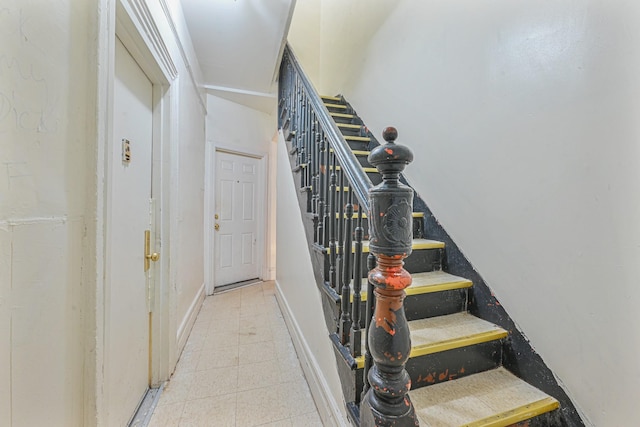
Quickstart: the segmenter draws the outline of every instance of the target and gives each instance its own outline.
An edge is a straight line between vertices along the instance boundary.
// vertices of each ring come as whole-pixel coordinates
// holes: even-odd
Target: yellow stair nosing
[[[352,153],[357,156],[359,155],[362,156],[368,156],[370,153],[370,151],[358,150],[352,150]]]
[[[412,249],[414,250],[427,249],[431,249],[444,248],[445,244],[444,242],[427,239],[413,239]]]
[[[338,127],[341,127],[355,129],[359,129],[364,126],[362,125],[356,124],[338,123]]]
[[[346,118],[355,118],[355,115],[351,114],[339,113],[330,112],[330,115],[333,117]]]
[[[329,108],[346,109],[347,109],[347,105],[328,103],[324,103],[325,107]]]
[[[412,244],[412,250],[437,249],[444,248],[445,246],[444,242],[426,239],[413,239]],[[362,251],[364,253],[369,253],[369,241],[362,241],[363,246]],[[355,241],[352,246],[352,253],[355,252]],[[327,248],[327,254],[330,254],[330,248]]]
[[[552,411],[559,408],[559,403],[554,397],[546,397],[546,398],[497,414],[466,424],[465,427],[506,427],[535,417]]]
[[[343,137],[348,141],[353,141],[368,142],[370,141],[370,137],[355,136],[351,136],[347,135]]]
[[[341,101],[341,99],[340,97],[328,96],[320,95],[321,99],[333,101]]]
[[[508,331],[501,329],[497,330],[489,331],[462,337],[458,337],[427,345],[419,346],[412,346],[409,356],[409,358],[413,358],[437,353],[459,348],[466,347],[473,345],[497,340],[505,338],[508,336]],[[356,357],[357,368],[360,369],[364,367],[364,355]]]
[[[460,348],[482,343],[498,340],[508,336],[508,332],[503,329],[496,329],[466,336],[458,337],[430,344],[418,346],[412,346],[409,357],[417,357],[442,352],[449,350]]]
[[[408,288],[404,289],[407,296],[428,294],[452,290],[465,289],[469,288],[473,286],[473,282],[467,279],[451,275],[452,279],[453,280],[431,285],[420,285],[414,286],[415,280]],[[367,299],[367,295],[366,292],[361,293],[361,301],[365,302]],[[361,279],[363,284],[367,283],[368,279],[369,278],[365,277]],[[353,303],[353,289],[349,300]],[[413,274],[411,275],[414,276],[419,273]]]

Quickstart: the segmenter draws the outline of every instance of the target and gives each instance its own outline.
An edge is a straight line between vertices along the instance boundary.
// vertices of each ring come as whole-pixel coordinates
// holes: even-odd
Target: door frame
[[[269,246],[266,239],[269,221],[266,201],[268,176],[269,154],[262,151],[228,146],[223,143],[207,140],[206,148],[205,177],[205,207],[204,226],[206,231],[205,258],[205,287],[207,295],[212,295],[215,287],[215,234],[214,227],[216,180],[216,171],[217,153],[223,153],[247,157],[259,160],[259,168],[257,176],[258,182],[256,200],[256,216],[263,219],[258,221],[257,239],[256,248],[259,278],[263,280],[269,276],[268,265]]]
[[[111,180],[115,166],[110,155],[115,148],[113,123],[116,36],[121,41],[149,79],[153,85],[152,138],[152,170],[151,183],[154,200],[152,236],[152,245],[162,256],[152,269],[152,306],[150,356],[151,367],[150,378],[152,387],[169,378],[176,337],[170,333],[172,324],[177,323],[170,280],[169,262],[171,246],[169,241],[170,231],[169,217],[172,170],[176,161],[169,141],[177,140],[177,128],[171,124],[178,111],[177,96],[177,69],[157,28],[149,18],[152,14],[145,2],[133,0],[117,0],[108,6],[99,33],[102,42],[99,49],[98,98],[98,148],[97,155],[98,197],[97,228],[98,232],[97,255],[102,255],[103,261],[97,264],[100,273],[95,296],[96,323],[94,336],[96,347],[94,372],[86,385],[96,391],[94,406],[98,414],[97,425],[108,425],[108,391],[103,386],[111,368],[108,354],[111,332],[109,328],[111,308],[109,295],[110,283],[110,261],[109,256],[111,245],[110,233],[112,218],[110,210],[113,198]],[[142,251],[143,240],[141,235],[140,243]]]

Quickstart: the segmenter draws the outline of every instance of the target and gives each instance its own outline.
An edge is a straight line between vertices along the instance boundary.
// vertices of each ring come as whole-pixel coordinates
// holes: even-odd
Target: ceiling
[[[295,0],[180,0],[187,24],[202,72],[204,88],[211,94],[267,112],[272,112],[274,107],[277,87],[275,83],[278,63],[293,11]]]

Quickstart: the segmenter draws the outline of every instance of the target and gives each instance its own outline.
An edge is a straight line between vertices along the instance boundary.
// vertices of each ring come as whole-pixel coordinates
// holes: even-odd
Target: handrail
[[[369,191],[373,186],[372,182],[359,164],[358,160],[349,148],[349,146],[334,120],[332,119],[328,110],[311,82],[308,78],[289,44],[287,43],[284,55],[289,57],[291,63],[295,68],[300,79],[308,95],[309,100],[316,113],[319,122],[325,132],[337,158],[344,169],[345,175],[353,187],[356,196],[367,213],[370,209],[368,195]]]

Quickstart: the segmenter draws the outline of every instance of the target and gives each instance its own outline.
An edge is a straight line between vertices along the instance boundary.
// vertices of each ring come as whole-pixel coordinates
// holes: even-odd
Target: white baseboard
[[[276,297],[289,331],[303,371],[308,383],[324,426],[331,426],[342,427],[351,425],[344,415],[340,405],[329,391],[329,387],[317,361],[308,344],[299,326],[283,293],[279,284],[276,279]]]
[[[177,354],[180,355],[185,345],[203,302],[205,297],[205,284],[203,283],[191,304],[180,325],[177,332]]]

